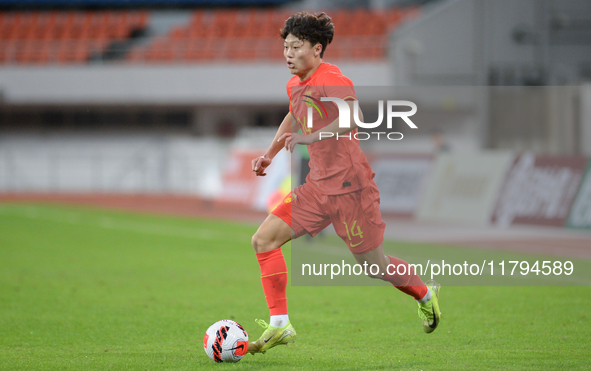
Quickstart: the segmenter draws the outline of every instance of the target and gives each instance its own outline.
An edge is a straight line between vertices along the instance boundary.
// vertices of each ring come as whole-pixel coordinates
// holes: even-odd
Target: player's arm
[[[276,155],[285,145],[285,141],[284,134],[290,133],[291,129],[292,121],[291,113],[288,112],[278,129],[274,139],[265,153],[265,154],[252,160],[252,169],[254,173],[258,176],[266,176],[265,170],[271,163],[273,159]]]
[[[346,103],[348,104],[350,113],[350,127],[340,127],[339,124],[340,123],[339,118],[336,119],[331,123],[322,129],[307,135],[296,133],[286,133],[278,139],[284,142],[284,147],[292,153],[296,144],[309,145],[321,140],[324,140],[335,137],[339,135],[343,135],[358,128],[358,126],[354,119],[354,104],[352,100],[347,100]],[[359,108],[359,118],[363,123],[363,114]]]

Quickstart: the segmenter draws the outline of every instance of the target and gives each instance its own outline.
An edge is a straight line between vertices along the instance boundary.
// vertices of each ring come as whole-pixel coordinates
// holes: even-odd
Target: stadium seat
[[[129,63],[138,63],[144,60],[144,49],[139,47],[135,47],[130,50],[127,55],[126,60]]]
[[[134,30],[146,28],[148,19],[148,11],[125,11],[26,11],[0,12],[0,63],[21,63],[25,64],[36,63],[83,63],[87,61],[91,54],[102,54],[111,43],[130,37]]]
[[[69,41],[64,41],[60,44],[60,48],[58,54],[58,63],[63,64],[73,63],[78,64],[86,62],[90,56],[88,45],[86,44],[84,40],[73,40]]]
[[[206,39],[193,39],[189,40],[188,46],[185,57],[185,60],[189,62],[201,62],[214,60],[216,56],[214,46],[214,39],[210,38]]]
[[[262,60],[279,61],[283,59],[282,43],[278,36],[280,30],[291,13],[285,10],[269,8],[261,9],[222,8],[218,9],[198,9],[193,11],[187,24],[174,25],[167,34],[150,37],[149,42],[133,47],[124,58],[130,63],[187,63],[221,61],[251,61]],[[42,64],[47,63],[84,63],[96,55],[103,55],[113,44],[130,38],[135,30],[146,29],[149,21],[149,12],[145,10],[67,11],[8,11],[0,12],[0,63]],[[395,8],[378,12],[361,9],[336,9],[329,12],[335,23],[335,40],[329,47],[327,56],[330,60],[347,59],[380,59],[386,57],[387,35],[404,20],[416,16],[418,10],[414,8]]]

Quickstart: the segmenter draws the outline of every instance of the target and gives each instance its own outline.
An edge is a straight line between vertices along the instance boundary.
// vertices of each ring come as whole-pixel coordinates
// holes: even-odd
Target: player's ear
[[[320,56],[320,55],[322,51],[322,45],[320,43],[316,43],[314,47],[314,56],[316,57]]]

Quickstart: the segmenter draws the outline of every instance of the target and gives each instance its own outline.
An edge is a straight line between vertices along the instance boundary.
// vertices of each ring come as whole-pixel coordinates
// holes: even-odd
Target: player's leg
[[[427,294],[427,301],[430,297],[427,286],[416,273],[413,267],[404,260],[383,254],[383,244],[370,251],[361,253],[352,253],[359,264],[376,265],[380,268],[380,274],[368,274],[369,277],[382,279],[390,283],[403,292],[411,296],[418,301],[423,300]]]
[[[381,244],[373,250],[361,253],[352,253],[359,264],[376,265],[380,268],[378,274],[368,274],[369,277],[382,279],[390,283],[401,291],[411,296],[418,301],[428,301],[431,296],[427,287],[416,273],[413,267],[404,260],[383,254],[383,244]]]
[[[353,254],[359,264],[376,265],[379,267],[379,274],[371,274],[371,270],[368,270],[368,276],[372,278],[378,278],[391,283],[394,286],[401,291],[413,297],[417,302],[419,307],[418,312],[419,316],[422,320],[423,330],[427,333],[433,332],[437,327],[440,321],[441,313],[439,307],[439,295],[440,285],[434,281],[430,280],[425,284],[412,266],[404,260],[383,254],[383,245],[380,244],[376,249],[363,253],[357,254]]]
[[[287,281],[287,268],[279,247],[291,239],[297,238],[307,233],[313,236],[330,224],[330,219],[323,210],[321,197],[305,184],[296,188],[272,213],[265,221],[253,237],[253,245],[260,263],[264,291],[271,314],[271,324],[267,325],[264,321],[256,320],[266,330],[258,340],[250,343],[248,351],[252,353],[264,353],[269,349],[277,345],[295,341],[296,333],[289,321],[285,296],[285,292]]]
[[[249,343],[248,353],[264,353],[269,349],[277,345],[295,341],[296,333],[289,320],[287,306],[286,288],[288,279],[288,271],[281,247],[292,238],[293,232],[289,224],[277,215],[270,214],[262,224],[252,238],[252,245],[255,251],[260,266],[262,286],[270,313],[270,325],[262,320],[256,320],[265,330],[259,339]]]
[[[419,315],[423,320],[423,328],[425,332],[431,332],[438,326],[440,314],[438,302],[439,285],[431,281],[427,286],[416,273],[414,267],[402,259],[385,255],[383,251],[383,237],[386,224],[382,221],[379,206],[380,200],[377,185],[372,181],[368,186],[357,192],[334,197],[334,203],[337,217],[333,222],[336,231],[348,245],[350,250],[359,264],[375,265],[379,266],[379,273],[368,268],[368,275],[372,278],[378,278],[389,282],[401,291],[411,296],[419,303]]]
[[[287,322],[287,308],[286,289],[288,278],[288,273],[286,263],[281,248],[284,244],[290,240],[292,236],[292,229],[283,219],[271,213],[262,224],[252,238],[252,245],[255,251],[260,267],[262,284],[271,317],[271,325],[280,327]]]

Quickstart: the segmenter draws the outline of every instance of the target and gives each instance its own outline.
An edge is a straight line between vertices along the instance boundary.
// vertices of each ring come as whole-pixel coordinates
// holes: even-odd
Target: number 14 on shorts
[[[355,220],[350,228],[349,227],[347,223],[348,222],[343,221],[344,225],[345,223],[345,228],[347,232],[347,236],[350,242],[350,247],[355,247],[359,245],[364,242],[363,239],[363,233],[360,227],[361,226],[355,225],[357,224],[357,220]],[[359,243],[353,244],[352,241],[352,236],[357,237],[358,236],[361,240]]]

